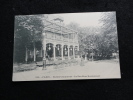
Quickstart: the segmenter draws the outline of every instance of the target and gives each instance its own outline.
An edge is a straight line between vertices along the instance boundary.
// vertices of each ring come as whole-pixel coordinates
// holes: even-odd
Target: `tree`
[[[103,25],[102,24],[102,28],[101,26],[102,32],[101,37],[102,39],[100,43],[102,44],[100,44],[100,48],[101,52],[104,52],[103,56],[107,56],[112,54],[112,52],[116,52],[118,49],[118,42],[117,33],[116,18],[116,13],[114,12],[106,12],[105,14],[104,12],[100,21]]]
[[[14,60],[16,61],[20,61],[20,62],[24,61],[24,58],[28,55],[24,55],[26,56],[23,55],[27,53],[27,49],[34,49],[34,54],[35,52],[36,45],[35,45],[38,41],[42,41],[42,37],[43,25],[42,21],[43,15],[34,15],[36,16],[31,15],[29,16],[16,16],[15,18],[15,22],[14,37]],[[34,57],[34,62],[35,60],[35,55]]]
[[[86,53],[86,49],[91,49],[90,45],[93,43],[94,47],[95,50],[96,46],[96,45],[98,41],[97,42],[98,36],[97,31],[98,33],[99,29],[98,27],[80,27],[79,24],[73,22],[68,25],[66,26],[74,30],[78,31],[78,35],[79,45],[79,50],[82,56],[83,55]]]
[[[79,24],[73,22],[66,26],[74,30],[78,31],[79,47],[80,52],[83,54],[85,54],[85,52],[92,53],[90,52],[94,52],[95,54],[95,56],[100,57],[102,59],[109,59],[111,57],[112,53],[112,52],[116,52],[118,49],[118,43],[117,32],[116,21],[116,17],[114,12],[107,12],[103,13],[100,20],[99,20],[102,25],[103,26],[97,27],[80,27]],[[91,45],[93,45],[93,49],[92,47]],[[87,50],[89,51],[86,51]]]

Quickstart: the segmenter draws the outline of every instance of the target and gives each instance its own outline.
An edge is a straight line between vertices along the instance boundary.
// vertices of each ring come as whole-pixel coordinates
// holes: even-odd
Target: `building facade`
[[[58,60],[58,59],[62,60],[69,59],[75,59],[79,58],[78,52],[79,50],[78,36],[78,32],[74,30],[68,28],[63,25],[63,19],[59,18],[57,18],[50,21],[46,19],[44,19],[44,29],[42,35],[43,33],[43,39],[42,46],[41,50],[36,50],[34,49],[33,51],[29,51],[29,53],[27,53],[26,60],[29,58],[34,58],[34,62],[35,61],[38,59],[42,60],[43,57],[49,58],[54,60]]]

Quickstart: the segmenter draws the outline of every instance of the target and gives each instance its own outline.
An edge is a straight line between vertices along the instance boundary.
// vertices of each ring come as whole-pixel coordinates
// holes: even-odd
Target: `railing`
[[[63,38],[63,41],[68,41],[68,38]]]
[[[45,37],[49,39],[54,39],[54,35],[52,34],[46,34],[46,36]]]
[[[61,36],[56,35],[55,38],[57,40],[61,40]]]
[[[74,41],[74,43],[78,43],[78,40],[73,39],[75,40],[71,39],[69,39],[62,36],[62,37],[59,35],[50,34],[46,34],[45,38],[55,40],[53,39],[58,40],[60,40],[61,41],[73,43]]]

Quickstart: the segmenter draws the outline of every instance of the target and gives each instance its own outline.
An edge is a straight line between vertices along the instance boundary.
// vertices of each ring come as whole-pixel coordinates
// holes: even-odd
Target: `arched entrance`
[[[64,57],[68,56],[68,46],[66,45],[64,45],[63,50],[63,56],[66,56]]]
[[[46,46],[46,58],[48,58],[51,57],[49,58],[53,57],[53,44],[51,43],[47,43]]]
[[[61,46],[62,45],[58,44],[56,46],[56,57],[61,57]]]
[[[70,49],[69,55],[72,56],[73,56],[73,46],[71,44]]]

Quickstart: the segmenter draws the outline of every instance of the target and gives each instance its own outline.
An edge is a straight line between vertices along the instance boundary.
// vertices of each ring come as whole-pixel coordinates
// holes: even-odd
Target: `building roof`
[[[72,34],[76,33],[77,35],[78,32],[72,29],[66,27],[62,24],[59,24],[54,21],[49,21],[48,19],[44,19],[44,31],[48,31],[55,32],[61,34]],[[53,20],[58,20],[63,21],[63,19],[57,18]]]

